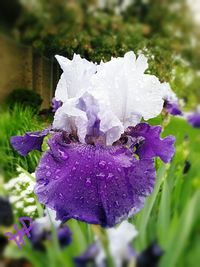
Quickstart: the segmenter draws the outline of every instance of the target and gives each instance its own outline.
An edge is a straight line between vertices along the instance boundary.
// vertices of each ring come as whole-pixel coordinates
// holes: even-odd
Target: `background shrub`
[[[41,96],[34,91],[28,89],[24,89],[20,88],[12,91],[8,96],[6,101],[9,108],[12,110],[15,105],[17,104],[21,106],[22,107],[30,107],[34,112],[38,112],[42,103],[42,99]]]

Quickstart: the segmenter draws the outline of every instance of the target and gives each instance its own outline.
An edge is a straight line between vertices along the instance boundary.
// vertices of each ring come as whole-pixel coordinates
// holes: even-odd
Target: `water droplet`
[[[55,174],[58,174],[60,171],[60,169],[57,169],[55,172]]]
[[[76,167],[74,167],[73,166],[72,171],[75,171],[76,169]]]
[[[46,176],[49,176],[47,177],[51,176],[51,172],[49,170],[46,174]]]
[[[77,165],[78,167],[79,164],[78,160],[77,162],[76,160],[75,165]]]
[[[88,177],[86,179],[86,185],[90,185],[91,183],[91,179],[92,178]]]
[[[62,199],[63,199],[63,194],[61,193],[59,193],[59,198]]]
[[[107,178],[111,178],[115,176],[114,175],[113,173],[109,173]]]
[[[117,168],[118,172],[122,173],[120,172],[122,172],[121,168]]]
[[[119,207],[119,202],[118,201],[114,201],[116,202],[114,203],[116,207]]]
[[[100,177],[104,178],[105,176],[105,174],[104,173],[100,173],[95,176]]]
[[[124,193],[123,195],[122,193],[122,197],[125,198],[128,196]]]
[[[104,161],[100,161],[99,164],[100,167],[105,167],[106,166],[106,162]]]
[[[66,152],[61,150],[62,149],[57,150],[59,151],[59,154],[62,159],[66,160],[70,157],[69,156]]]

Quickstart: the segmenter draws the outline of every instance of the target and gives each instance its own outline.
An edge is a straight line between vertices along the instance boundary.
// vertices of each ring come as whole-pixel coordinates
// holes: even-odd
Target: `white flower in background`
[[[38,235],[42,234],[42,232],[46,231],[50,231],[52,226],[52,225],[56,228],[58,228],[60,226],[61,222],[62,221],[56,220],[56,213],[55,211],[48,208],[47,209],[46,207],[44,216],[36,219],[35,221],[34,219],[34,230],[36,230],[37,234]]]
[[[136,230],[134,225],[129,223],[127,221],[123,221],[118,228],[111,228],[107,230],[108,234],[109,243],[110,251],[114,261],[116,267],[121,267],[123,263],[123,260],[126,259],[127,255],[127,248],[130,244],[131,242],[138,234],[137,230]]]
[[[143,55],[136,56],[133,52],[127,52],[124,57],[113,58],[108,62],[97,65],[79,57],[79,55],[74,55],[73,61],[60,56],[56,57],[63,71],[55,93],[55,97],[57,101],[62,101],[63,105],[56,111],[53,126],[54,128],[61,129],[71,132],[76,131],[81,142],[85,142],[85,138],[90,128],[94,125],[95,121],[99,121],[99,130],[106,136],[106,145],[112,145],[113,142],[117,141],[128,126],[136,126],[142,119],[147,120],[158,116],[162,111],[164,102],[163,97],[162,85],[156,76],[144,73],[148,67],[147,58]]]
[[[9,195],[9,199],[14,208],[14,212],[16,213],[20,212],[19,213],[24,215],[33,217],[35,216],[37,212],[37,208],[35,200],[33,191],[35,184],[35,173],[29,174],[27,172],[23,172],[23,169],[19,168],[18,167],[18,172],[20,172],[19,176],[11,179],[4,186]]]
[[[137,254],[132,248],[131,243],[138,234],[138,233],[133,224],[128,223],[128,221],[123,221],[119,226],[115,228],[111,228],[107,230],[108,246],[109,252],[111,257],[113,261],[113,265],[116,267],[120,267],[124,266],[124,262],[125,263],[131,264],[126,266],[132,266],[135,262]],[[102,244],[98,237],[96,237],[96,241],[79,257],[77,257],[76,262],[78,262],[80,266],[88,263],[92,261],[95,263],[94,266],[101,267],[106,265],[106,253]]]

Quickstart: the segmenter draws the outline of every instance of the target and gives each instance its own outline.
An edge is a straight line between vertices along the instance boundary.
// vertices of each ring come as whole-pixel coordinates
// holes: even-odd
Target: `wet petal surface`
[[[73,218],[91,223],[110,227],[139,211],[143,205],[145,197],[151,193],[153,188],[155,177],[154,161],[150,159],[138,160],[134,158],[129,150],[121,146],[105,147],[99,146],[85,145],[77,143],[67,144],[62,140],[61,134],[57,134],[49,141],[50,150],[45,154],[41,160],[37,170],[37,184],[35,188],[35,192],[40,202],[57,211],[57,219],[64,221]]]
[[[134,127],[130,127],[128,133],[131,137],[136,138],[144,138],[141,145],[139,145],[136,151],[136,152],[139,156],[142,159],[149,158],[160,157],[163,162],[168,163],[172,158],[175,152],[175,148],[174,146],[175,140],[174,136],[169,136],[163,139],[160,138],[160,136],[162,129],[160,126],[150,126],[149,124],[145,123],[141,123]]]

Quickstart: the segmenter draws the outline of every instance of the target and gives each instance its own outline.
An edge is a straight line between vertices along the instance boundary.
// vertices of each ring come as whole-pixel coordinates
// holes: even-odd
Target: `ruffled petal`
[[[40,162],[36,172],[37,182],[35,189],[37,195],[40,202],[57,211],[57,219],[64,221],[73,218],[91,223],[110,227],[139,211],[143,205],[145,197],[151,193],[153,188],[155,177],[155,170],[153,161],[148,159],[142,160],[138,160],[134,159],[130,150],[120,146],[107,147],[78,144],[66,144],[62,139],[61,134],[56,134],[49,142],[50,149],[43,157]]]
[[[163,139],[160,138],[160,136],[162,129],[160,126],[150,126],[149,124],[145,123],[141,123],[134,127],[130,127],[127,133],[129,135],[133,138],[138,138],[142,137],[143,138],[141,143],[138,147],[136,151],[136,152],[139,156],[141,159],[159,157],[166,163],[170,162],[175,152],[175,148],[174,145],[175,141],[175,137],[173,136],[169,136]]]
[[[70,99],[63,104],[61,108],[59,108],[55,114],[53,125],[54,128],[64,130],[70,133],[74,131],[78,135],[80,142],[85,143],[87,136],[93,137],[94,141],[100,137],[103,139],[105,144],[110,145],[115,141],[119,139],[121,135],[124,131],[124,127],[120,121],[111,110],[108,102],[102,92],[93,91],[84,92],[80,97]]]
[[[144,72],[148,66],[146,58],[141,54],[137,59],[133,52],[129,52],[125,54],[124,58],[113,58],[108,62],[100,64],[97,69],[97,73],[92,78],[92,87],[99,91],[102,91],[104,95],[108,95],[110,106],[113,112],[123,124],[124,128],[130,126],[134,126],[141,121],[142,117],[146,120],[155,117],[161,113],[164,103],[162,95],[161,84],[155,76],[144,74]]]
[[[93,63],[81,58],[80,55],[78,55],[74,54],[74,56],[72,60],[70,60],[62,56],[56,55],[56,58],[60,65],[63,71],[63,73],[56,89],[56,100],[60,100],[63,102],[67,101],[67,99],[72,98],[78,95],[78,93],[87,89],[90,87],[90,81],[91,77],[96,71],[96,65]]]
[[[39,132],[28,132],[23,136],[15,136],[11,137],[10,141],[12,146],[20,155],[25,156],[30,152],[33,150],[36,150],[41,151],[43,140],[49,133],[50,132],[50,128],[49,128]]]

